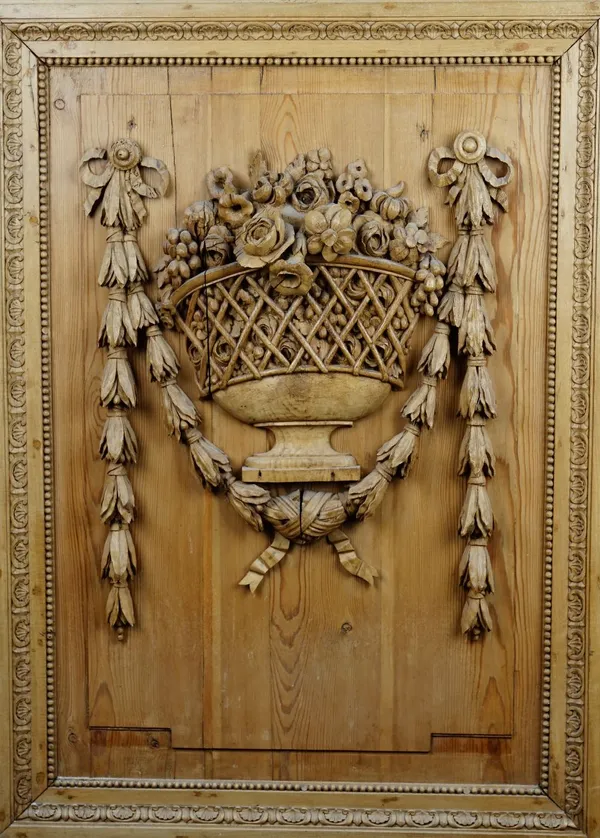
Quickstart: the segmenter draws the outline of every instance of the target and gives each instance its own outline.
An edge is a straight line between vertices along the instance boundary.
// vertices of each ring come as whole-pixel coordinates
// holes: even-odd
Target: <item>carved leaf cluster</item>
[[[452,148],[441,147],[434,150],[429,157],[429,178],[434,185],[448,188],[447,202],[454,210],[458,233],[448,261],[447,288],[438,310],[439,320],[458,329],[458,350],[468,357],[459,399],[459,414],[468,421],[459,454],[459,474],[469,478],[459,521],[459,534],[468,540],[460,566],[460,583],[467,592],[461,623],[462,631],[476,637],[493,627],[486,597],[494,589],[487,543],[493,532],[494,516],[485,481],[494,475],[495,459],[491,441],[485,427],[486,420],[496,417],[496,397],[493,382],[487,367],[487,357],[495,351],[493,330],[485,308],[484,294],[496,292],[497,276],[493,251],[485,231],[495,220],[495,207],[505,211],[509,205],[504,188],[512,179],[513,167],[508,155],[487,145],[486,138],[474,131],[464,131],[456,137]]]
[[[99,345],[108,349],[100,389],[100,402],[108,411],[99,446],[100,455],[107,465],[100,509],[101,518],[110,527],[101,562],[102,575],[112,582],[106,605],[107,621],[123,635],[123,628],[135,625],[134,607],[128,585],[137,568],[135,549],[129,528],[135,513],[135,498],[126,467],[136,462],[138,449],[135,433],[126,414],[137,402],[136,384],[126,347],[138,345],[139,330],[147,330],[149,369],[153,377],[172,376],[178,369],[176,357],[157,328],[158,314],[142,286],[150,277],[137,241],[137,231],[147,214],[143,198],[153,198],[163,194],[168,184],[168,172],[161,161],[142,156],[140,146],[132,140],[122,139],[113,143],[108,150],[96,148],[85,151],[80,166],[81,179],[88,188],[84,209],[89,216],[100,206],[100,224],[108,229],[104,254],[99,270],[98,283],[109,291],[107,304],[103,314],[98,340]],[[158,174],[159,184],[155,188],[143,180],[142,173],[152,169]]]

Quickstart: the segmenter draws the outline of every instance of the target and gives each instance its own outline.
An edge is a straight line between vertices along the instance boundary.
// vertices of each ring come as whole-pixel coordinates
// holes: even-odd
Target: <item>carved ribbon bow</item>
[[[262,510],[262,515],[276,531],[274,540],[251,565],[248,571],[239,584],[248,586],[253,593],[263,580],[267,572],[285,557],[292,543],[305,544],[325,536],[336,551],[340,561],[345,570],[371,584],[378,575],[377,570],[359,557],[340,526],[349,517],[340,494],[297,489],[285,495],[272,497]]]
[[[493,223],[493,200],[497,202],[503,210],[507,210],[508,198],[502,187],[509,183],[513,175],[513,166],[509,157],[498,149],[486,145],[485,138],[476,131],[464,131],[456,136],[452,149],[440,146],[431,152],[428,165],[430,182],[439,187],[450,187],[446,201],[450,206],[456,203],[455,212],[458,225],[470,224],[475,229],[484,222]],[[500,176],[495,175],[486,161],[486,157],[500,161],[505,167],[505,173]],[[440,163],[444,160],[453,160],[452,164],[446,172],[440,172]]]
[[[84,207],[86,215],[90,215],[99,199],[102,198],[101,211],[101,225],[108,227],[119,227],[129,230],[140,227],[147,214],[141,197],[154,198],[164,195],[169,183],[169,173],[164,163],[157,159],[143,156],[139,144],[131,139],[120,139],[113,143],[109,150],[98,148],[89,149],[83,155],[80,166],[81,179],[89,188]],[[158,174],[161,181],[156,189],[143,181],[140,168],[145,169],[154,169]],[[93,172],[90,163],[94,161],[103,161],[103,168],[99,173]]]

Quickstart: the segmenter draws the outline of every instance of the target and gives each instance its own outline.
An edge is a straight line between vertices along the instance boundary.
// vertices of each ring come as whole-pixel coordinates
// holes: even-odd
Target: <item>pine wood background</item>
[[[53,392],[55,448],[59,774],[65,775],[154,777],[484,782],[537,782],[539,753],[545,401],[545,326],[550,80],[548,67],[472,67],[55,68],[51,77],[51,236]],[[102,359],[95,342],[106,294],[94,280],[104,247],[99,223],[84,220],[76,163],[84,149],[130,135],[168,166],[174,181],[167,198],[148,202],[149,218],[141,233],[141,246],[150,266],[159,258],[164,231],[180,222],[186,205],[205,195],[204,174],[215,165],[227,165],[243,176],[251,153],[261,145],[273,167],[285,164],[298,152],[326,144],[332,149],[336,170],[360,156],[368,162],[373,183],[383,188],[404,178],[410,198],[431,208],[432,228],[453,237],[452,216],[424,173],[428,154],[466,128],[478,129],[517,163],[510,208],[494,236],[500,281],[495,322],[498,350],[490,365],[499,394],[499,418],[488,427],[498,456],[498,474],[489,487],[498,525],[491,546],[498,591],[492,601],[495,631],[482,642],[472,644],[458,633],[462,596],[456,581],[462,544],[455,531],[464,488],[455,471],[463,423],[455,416],[461,369],[456,364],[440,389],[437,427],[422,440],[420,461],[407,482],[393,484],[376,516],[348,532],[358,551],[381,571],[374,590],[344,573],[327,543],[294,549],[253,598],[236,583],[268,540],[242,522],[224,500],[205,493],[188,466],[186,451],[166,436],[157,387],[148,383],[140,353],[136,365],[141,397],[133,418],[142,453],[130,476],[139,506],[134,532],[141,570],[133,589],[139,624],[121,644],[103,622],[106,585],[97,578],[105,529],[97,515],[104,471],[96,452],[104,415],[97,402]],[[377,446],[399,429],[403,394],[393,394],[378,413],[337,436],[339,450],[351,450],[366,469],[372,466]],[[264,433],[243,426],[209,403],[201,404],[205,433],[240,465],[247,454],[265,448]],[[416,338],[408,391],[414,387],[419,349],[433,327],[427,323]],[[190,368],[182,378],[189,395],[196,395]]]

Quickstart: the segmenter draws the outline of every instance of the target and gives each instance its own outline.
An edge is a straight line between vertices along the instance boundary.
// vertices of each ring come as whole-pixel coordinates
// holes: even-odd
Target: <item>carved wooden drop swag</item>
[[[335,176],[330,151],[322,147],[297,156],[282,172],[269,171],[260,152],[250,164],[250,189],[239,189],[229,168],[214,169],[207,177],[210,200],[194,202],[185,212],[183,228],[169,230],[156,271],[160,297],[156,306],[143,290],[150,276],[137,242],[137,231],[146,216],[144,199],[164,195],[170,178],[163,162],[143,156],[138,143],[120,138],[108,149],[91,149],[82,156],[81,176],[88,189],[86,214],[100,206],[100,223],[107,228],[107,245],[97,281],[109,291],[98,342],[107,350],[100,397],[107,414],[99,452],[107,464],[100,514],[109,528],[102,558],[102,574],[112,583],[107,603],[107,620],[120,634],[136,621],[128,584],[138,566],[130,528],[136,506],[126,468],[137,459],[137,440],[127,414],[136,406],[136,387],[127,352],[144,331],[149,375],[161,388],[169,433],[188,446],[195,469],[210,488],[223,494],[251,527],[274,530],[272,542],[252,564],[240,583],[255,591],[268,571],[284,558],[291,545],[327,537],[346,570],[371,584],[378,571],[358,556],[341,527],[345,521],[366,519],[380,503],[393,477],[408,476],[422,428],[433,428],[438,381],[447,375],[450,358],[449,329],[457,329],[458,351],[468,359],[457,412],[467,421],[459,456],[459,472],[468,482],[458,528],[466,543],[458,575],[466,594],[461,630],[475,637],[492,626],[486,596],[493,591],[493,577],[487,545],[495,522],[485,484],[494,472],[494,453],[484,425],[496,415],[496,399],[486,360],[496,347],[483,296],[496,290],[494,256],[484,230],[494,223],[494,206],[507,210],[505,187],[512,179],[512,161],[475,131],[460,132],[452,147],[431,151],[427,170],[432,184],[449,189],[446,200],[453,208],[459,233],[445,265],[436,254],[446,240],[429,229],[427,208],[414,208],[400,183],[386,191],[373,189],[364,160],[356,160]],[[378,449],[376,467],[362,479],[354,457],[334,451],[329,441],[332,431],[376,410],[392,390],[402,388],[410,339],[420,314],[438,319],[420,358],[421,383],[404,404],[405,427]],[[247,458],[238,480],[226,455],[202,435],[197,408],[177,383],[179,360],[163,336],[163,327],[184,332],[202,398],[212,398],[238,419],[271,430],[276,441],[270,451]],[[341,482],[339,492],[303,489],[303,482]],[[145,170],[157,171],[160,185],[153,187],[142,179]],[[292,484],[286,495],[269,491],[268,485]],[[492,160],[503,170],[500,177],[489,167]]]

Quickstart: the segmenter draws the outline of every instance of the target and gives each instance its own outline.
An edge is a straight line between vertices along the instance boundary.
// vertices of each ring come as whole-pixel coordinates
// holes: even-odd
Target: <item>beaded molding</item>
[[[47,725],[47,769],[49,779],[53,779],[56,773],[55,706],[55,654],[54,623],[55,619],[54,568],[54,492],[52,432],[51,377],[51,333],[49,287],[50,276],[49,253],[49,121],[48,117],[49,71],[45,64],[39,63],[37,69],[39,132],[38,164],[39,168],[39,248],[40,270],[41,346],[43,450],[45,578],[46,594],[46,703]]]
[[[545,453],[546,465],[545,486],[543,622],[542,712],[540,784],[544,791],[548,791],[550,759],[550,704],[551,682],[551,643],[552,627],[551,622],[552,594],[554,505],[554,472],[556,389],[556,325],[557,301],[558,206],[558,194],[560,153],[561,65],[557,63],[552,66],[551,159],[550,213],[548,268],[547,352],[546,415],[546,438]]]
[[[50,56],[44,59],[48,66],[214,66],[424,66],[447,65],[498,65],[553,64],[558,60],[553,56],[502,56],[436,56],[360,57],[224,57],[114,57],[72,57]]]

